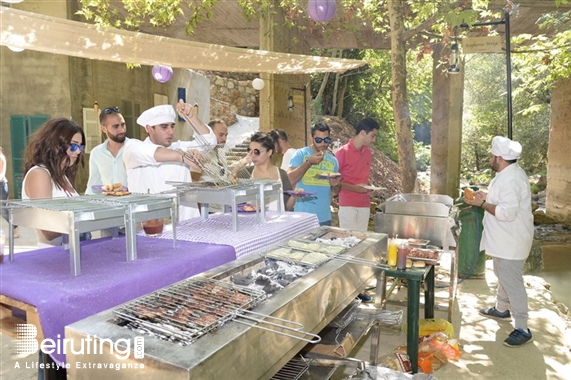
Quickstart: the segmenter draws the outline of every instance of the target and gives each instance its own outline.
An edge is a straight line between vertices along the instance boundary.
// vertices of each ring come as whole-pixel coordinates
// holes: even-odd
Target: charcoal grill
[[[23,200],[9,201],[8,206],[10,213],[10,224],[25,226],[37,229],[53,231],[64,234],[64,249],[69,248],[71,275],[76,276],[81,274],[79,235],[84,232],[125,226],[127,246],[126,255],[127,261],[135,260],[137,256],[136,249],[136,222],[165,217],[173,217],[174,204],[172,198],[144,195],[129,195],[121,197],[111,197],[101,196]],[[9,243],[9,255],[10,261],[14,261],[14,244],[13,229],[10,228]],[[176,231],[173,226],[173,241],[176,246]]]
[[[268,379],[273,376],[306,345],[306,341],[286,335],[276,334],[282,328],[269,325],[265,329],[253,328],[237,322],[238,318],[226,321],[223,325],[208,332],[192,343],[184,346],[157,338],[145,337],[144,359],[134,359],[134,351],[129,358],[124,360],[119,359],[111,352],[108,340],[115,341],[121,339],[132,341],[142,334],[114,323],[117,317],[112,308],[66,327],[66,339],[70,339],[75,348],[66,354],[69,366],[68,379],[75,379],[104,377],[108,380],[134,378],[152,379],[166,378],[170,380],[187,379]],[[344,261],[330,260],[265,300],[261,300],[251,311],[261,315],[294,322],[303,325],[302,329],[315,335],[331,322],[367,285],[373,277],[379,273],[379,269]],[[241,258],[204,273],[198,277],[229,282],[234,275],[248,273],[265,264],[266,258],[262,251]],[[378,262],[387,246],[387,235],[368,232],[360,233],[362,241],[342,254]],[[145,369],[141,372],[90,369],[82,368],[81,363],[144,363]],[[76,344],[89,335],[104,345],[104,354],[74,354],[80,350]],[[347,231],[325,226],[310,231],[300,238],[313,240],[317,237],[333,234],[348,235]],[[292,325],[288,334],[298,329]]]
[[[241,179],[239,184],[235,184],[231,185],[212,182],[166,182],[175,188],[172,192],[177,194],[178,202],[184,206],[193,206],[197,203],[201,203],[201,217],[207,220],[209,204],[220,204],[225,205],[225,213],[231,208],[232,218],[232,227],[234,232],[238,231],[238,204],[249,202],[256,205],[256,214],[260,223],[265,223],[266,199],[271,199],[282,196],[282,185],[280,181],[259,180]],[[280,208],[277,211],[281,212],[281,206],[279,201]]]

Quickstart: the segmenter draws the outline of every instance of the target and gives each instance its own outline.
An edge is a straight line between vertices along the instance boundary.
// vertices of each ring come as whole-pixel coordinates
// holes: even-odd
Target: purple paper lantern
[[[310,16],[314,21],[319,22],[326,22],[332,19],[336,11],[336,0],[309,0],[308,5],[308,12]]]
[[[171,67],[167,66],[155,65],[152,69],[152,75],[155,80],[161,83],[165,83],[172,79],[173,74],[173,71]]]

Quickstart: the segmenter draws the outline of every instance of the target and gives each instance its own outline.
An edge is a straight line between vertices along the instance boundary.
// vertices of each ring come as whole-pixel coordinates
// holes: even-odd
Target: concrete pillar
[[[260,76],[265,82],[265,87],[260,92],[260,131],[267,131],[274,129],[282,129],[287,132],[291,145],[298,148],[306,145],[306,139],[309,129],[311,111],[310,76],[305,74],[294,75],[288,74],[261,74]],[[261,18],[260,23],[260,49],[269,51],[299,54],[310,54],[310,48],[301,37],[296,26],[291,27],[284,25],[285,16],[281,8],[276,5],[280,2],[276,1],[275,11]],[[293,97],[294,105],[293,110],[288,110],[288,96]]]
[[[449,55],[449,48],[445,48],[440,44],[435,46],[433,54],[433,97],[431,139],[431,178],[430,193],[448,195],[455,199],[459,193],[460,165],[461,155],[462,133],[463,94],[464,76],[462,69],[459,74],[448,74],[448,64],[441,64],[444,55]]]
[[[569,123],[571,119],[571,79],[561,79],[556,83],[552,93],[551,102],[551,113],[548,155],[546,199],[546,212],[551,215],[559,219],[571,218],[571,179],[570,175],[571,169],[571,127]]]

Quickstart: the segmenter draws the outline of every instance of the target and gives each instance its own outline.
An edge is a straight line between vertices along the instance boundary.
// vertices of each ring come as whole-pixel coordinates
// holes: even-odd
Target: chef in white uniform
[[[193,160],[188,158],[193,155],[184,155],[183,152],[187,152],[192,149],[199,151],[209,151],[217,144],[217,139],[211,128],[198,119],[198,115],[194,115],[194,107],[181,101],[177,105],[177,111],[190,119],[196,128],[194,141],[179,141],[173,142],[176,115],[172,105],[164,105],[156,106],[145,111],[140,115],[136,122],[148,132],[148,136],[144,141],[130,139],[124,149],[123,156],[127,172],[127,179],[129,191],[135,193],[146,193],[155,194],[173,189],[172,185],[166,183],[167,181],[186,182],[192,182],[189,166],[199,170],[200,168]],[[197,206],[191,207],[179,206],[179,221],[200,216]],[[201,136],[196,137],[197,132]]]

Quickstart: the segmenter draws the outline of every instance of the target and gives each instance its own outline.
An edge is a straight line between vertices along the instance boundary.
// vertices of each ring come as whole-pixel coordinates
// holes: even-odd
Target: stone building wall
[[[210,79],[210,120],[217,118],[224,120],[229,125],[234,124],[237,120],[235,114],[243,116],[254,117],[259,117],[259,91],[254,89],[251,83],[256,76],[240,75],[226,76],[222,76],[214,72],[200,72]]]

